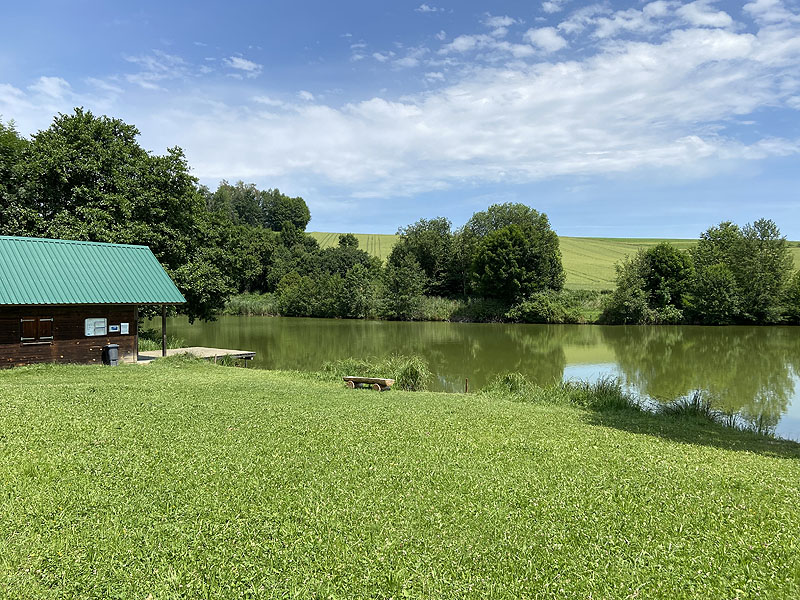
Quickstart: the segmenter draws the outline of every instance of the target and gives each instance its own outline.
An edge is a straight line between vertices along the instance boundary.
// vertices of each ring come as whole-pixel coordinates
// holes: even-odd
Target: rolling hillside
[[[566,286],[571,289],[585,289],[594,290],[613,289],[615,272],[614,265],[626,255],[635,253],[639,248],[647,247],[666,241],[682,249],[691,247],[696,240],[684,239],[607,238],[559,237],[564,267],[567,276]],[[384,260],[387,258],[397,238],[397,235],[379,234],[353,234],[359,239],[359,247]],[[320,244],[323,248],[337,245],[339,233],[309,232]],[[790,242],[795,265],[800,269],[800,242]]]

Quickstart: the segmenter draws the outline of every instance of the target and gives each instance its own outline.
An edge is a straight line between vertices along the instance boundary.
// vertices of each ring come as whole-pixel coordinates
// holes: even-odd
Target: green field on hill
[[[627,255],[635,253],[638,249],[649,247],[665,240],[683,250],[695,244],[696,240],[686,239],[607,238],[560,237],[563,264],[566,274],[566,287],[571,289],[601,290],[614,288],[615,264]],[[359,247],[385,261],[397,239],[397,235],[377,234],[354,234],[359,241]],[[319,243],[322,248],[337,245],[339,233],[309,232]],[[800,269],[800,242],[790,242],[795,264]]]

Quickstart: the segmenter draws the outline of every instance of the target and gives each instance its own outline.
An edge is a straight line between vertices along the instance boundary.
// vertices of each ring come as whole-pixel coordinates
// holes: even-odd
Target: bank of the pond
[[[433,374],[429,388],[434,391],[463,392],[467,378],[473,391],[485,387],[498,375],[509,372],[521,372],[530,382],[543,386],[573,379],[593,381],[603,378],[618,378],[636,396],[664,403],[692,396],[698,389],[713,402],[715,409],[739,414],[759,427],[768,426],[780,437],[800,440],[800,347],[797,327],[618,326],[376,321],[372,320],[221,316],[217,322],[189,324],[185,318],[169,319],[167,327],[170,334],[186,341],[185,345],[244,349],[257,353],[251,366],[276,370],[319,371],[325,363],[350,358],[379,362],[393,355],[422,356]],[[148,326],[161,328],[159,319]]]
[[[409,313],[399,320],[390,312],[384,312],[378,303],[357,315],[337,311],[331,306],[304,306],[305,312],[297,313],[294,306],[287,306],[280,295],[272,293],[235,295],[228,299],[221,314],[231,316],[275,316],[329,318],[360,318],[413,321],[422,322],[511,323],[589,324],[598,323],[601,317],[604,299],[609,292],[588,290],[564,290],[560,292],[542,292],[531,299],[513,306],[494,299],[477,297],[465,298],[448,298],[433,296],[419,296]]]
[[[514,402],[505,393],[471,394],[352,391],[312,374],[238,369],[169,361],[146,368],[43,366],[0,372],[0,511],[0,595],[7,598],[204,597],[252,597],[602,598],[795,597],[800,593],[800,508],[800,453],[797,445],[695,422],[623,410],[587,410],[548,401]]]

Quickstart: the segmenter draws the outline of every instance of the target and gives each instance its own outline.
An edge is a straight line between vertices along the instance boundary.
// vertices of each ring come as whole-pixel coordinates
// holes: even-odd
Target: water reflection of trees
[[[627,381],[643,393],[661,400],[674,400],[696,390],[702,390],[709,394],[716,406],[727,411],[738,412],[746,419],[767,426],[774,426],[788,406],[794,393],[794,376],[800,365],[797,328],[776,327],[603,327],[602,331],[605,342],[614,349],[617,362]]]

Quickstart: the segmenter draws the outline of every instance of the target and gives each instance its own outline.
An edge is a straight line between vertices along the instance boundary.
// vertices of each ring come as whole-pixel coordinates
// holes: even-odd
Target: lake
[[[594,380],[607,376],[619,377],[632,394],[664,402],[702,389],[713,398],[714,406],[769,424],[778,436],[800,440],[800,327],[746,327],[542,325],[365,321],[328,319],[224,316],[215,322],[189,324],[185,318],[170,318],[167,331],[195,345],[256,351],[254,366],[270,369],[319,370],[324,362],[347,357],[383,356],[394,353],[424,355],[435,375],[431,389],[450,392],[463,391],[466,377],[472,391],[479,389],[500,373],[518,371],[540,385],[568,379]],[[148,326],[160,329],[159,319]]]

